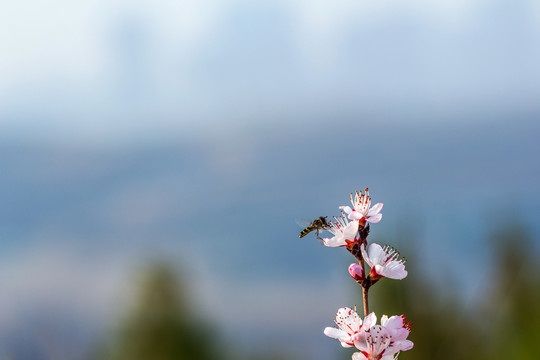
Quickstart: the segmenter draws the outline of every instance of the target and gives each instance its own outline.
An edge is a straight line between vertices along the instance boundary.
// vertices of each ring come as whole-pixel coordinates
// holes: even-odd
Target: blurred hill
[[[273,347],[268,349],[263,353],[255,353],[242,350],[238,343],[226,342],[222,332],[224,331],[209,319],[203,319],[193,310],[196,305],[190,295],[187,287],[179,281],[177,273],[173,267],[164,262],[159,262],[147,267],[139,277],[137,294],[133,304],[120,319],[119,325],[105,342],[90,358],[97,360],[189,360],[194,359],[201,360],[212,359],[269,360],[294,359],[290,356],[284,356],[279,348]]]
[[[162,263],[151,267],[143,274],[133,309],[129,312],[117,331],[114,335],[105,356],[101,354],[95,359],[110,360],[131,360],[146,359],[165,360],[198,359],[203,360],[221,357],[218,353],[219,336],[216,331],[209,326],[205,327],[195,317],[190,310],[189,299],[185,288],[180,285],[173,269]]]
[[[486,243],[486,251],[496,265],[472,302],[467,303],[461,293],[461,279],[452,279],[452,274],[434,281],[422,263],[422,258],[417,250],[418,244],[413,238],[403,250],[408,256],[407,267],[410,275],[403,281],[383,280],[371,290],[371,310],[379,314],[405,314],[414,327],[409,338],[415,343],[414,349],[400,355],[400,359],[465,359],[486,360],[499,358],[514,359],[536,359],[536,348],[535,341],[540,335],[536,325],[540,320],[540,265],[538,253],[529,250],[534,248],[532,236],[521,226],[514,225],[500,230],[493,229]],[[91,359],[118,360],[154,359],[159,360],[198,359],[259,359],[275,360],[296,358],[271,342],[266,344],[267,350],[260,353],[247,352],[240,343],[227,342],[226,329],[206,319],[202,319],[192,311],[194,304],[189,291],[180,281],[174,269],[165,263],[155,263],[144,271],[138,282],[138,291],[132,304],[120,318],[120,324],[105,345]],[[336,343],[336,358],[349,359],[353,350],[343,350]],[[480,266],[468,269],[472,277],[482,270]],[[329,341],[321,333],[315,341]],[[457,258],[455,266],[462,266]]]

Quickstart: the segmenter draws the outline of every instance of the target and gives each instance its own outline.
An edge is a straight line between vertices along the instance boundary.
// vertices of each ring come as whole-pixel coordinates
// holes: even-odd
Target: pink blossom
[[[376,317],[373,313],[369,315],[362,321],[355,309],[345,307],[339,309],[336,315],[335,322],[338,328],[332,327],[328,327],[324,329],[324,334],[332,338],[338,339],[343,347],[352,347],[354,343],[353,337],[361,331],[363,327],[370,328],[376,321]]]
[[[384,248],[377,244],[373,243],[368,246],[367,252],[365,249],[365,245],[362,244],[361,249],[362,255],[365,261],[371,268],[369,276],[373,279],[377,279],[384,277],[401,280],[407,276],[407,272],[405,269],[405,259],[399,259],[399,252],[387,245]]]
[[[358,220],[364,225],[366,221],[372,223],[377,223],[381,220],[382,216],[380,212],[383,207],[383,203],[378,203],[371,207],[371,197],[370,199],[368,188],[364,189],[364,193],[356,191],[353,199],[353,193],[351,193],[350,198],[351,203],[353,207],[345,206],[338,207],[348,215],[348,219],[353,220]]]
[[[401,349],[401,351],[410,350],[413,346],[413,342],[406,340],[410,332],[411,323],[406,323],[406,317],[402,315],[400,316],[391,316],[389,319],[385,314],[381,318],[381,323],[390,333],[392,339],[391,344],[393,346],[399,346]]]
[[[334,247],[345,246],[354,241],[355,238],[358,231],[358,221],[354,221],[350,222],[343,216],[333,218],[337,221],[331,223],[329,228],[327,230],[334,235],[332,238],[322,238],[323,244],[329,247]]]
[[[370,328],[363,327],[361,331],[354,335],[353,339],[354,345],[359,351],[353,354],[352,360],[391,360],[395,359],[395,355],[401,351],[410,350],[414,345],[410,340],[406,340],[410,332],[410,324],[405,324],[403,317],[397,316],[388,317],[384,315],[381,319],[381,325],[375,325],[376,320]],[[373,317],[376,318],[372,312]]]

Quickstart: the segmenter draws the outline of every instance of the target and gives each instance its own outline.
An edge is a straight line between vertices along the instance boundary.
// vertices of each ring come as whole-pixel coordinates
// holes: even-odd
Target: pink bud
[[[364,278],[364,269],[359,264],[355,263],[354,263],[349,266],[349,272],[352,277],[357,281],[363,280]]]

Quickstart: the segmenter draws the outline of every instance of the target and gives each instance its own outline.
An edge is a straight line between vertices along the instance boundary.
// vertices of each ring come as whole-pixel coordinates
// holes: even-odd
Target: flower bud
[[[352,277],[357,281],[359,281],[363,280],[365,276],[363,267],[360,265],[356,263],[354,263],[349,266],[349,272]]]

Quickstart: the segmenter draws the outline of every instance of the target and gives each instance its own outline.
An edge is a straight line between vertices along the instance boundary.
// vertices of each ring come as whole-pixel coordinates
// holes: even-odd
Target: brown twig
[[[363,298],[363,303],[364,317],[366,317],[369,313],[369,309],[368,296],[369,286],[365,286],[362,288]]]
[[[369,224],[366,225],[365,222],[359,222],[358,233],[358,239],[347,248],[352,255],[357,259],[360,265],[364,271],[365,275],[364,279],[356,281],[362,286],[364,316],[367,316],[369,312],[368,294],[370,286],[374,283],[369,279],[369,275],[365,271],[365,263],[361,251],[361,246],[363,245],[367,247],[367,237],[369,233]]]

